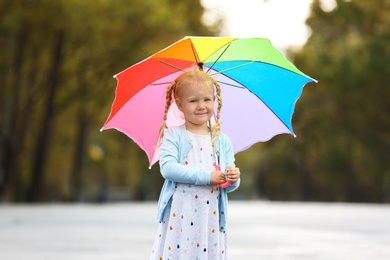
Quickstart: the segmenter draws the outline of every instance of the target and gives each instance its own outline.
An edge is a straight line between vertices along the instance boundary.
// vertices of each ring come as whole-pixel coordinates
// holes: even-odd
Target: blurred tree
[[[390,154],[390,121],[388,117],[390,113],[390,65],[388,61],[390,56],[390,0],[371,0],[351,1],[337,0],[337,8],[327,12],[321,9],[320,0],[314,0],[312,6],[311,15],[306,22],[313,32],[302,50],[290,50],[290,54],[299,69],[319,80],[319,84],[306,87],[301,98],[298,102],[294,120],[294,128],[298,137],[293,144],[289,138],[277,138],[261,147],[268,155],[258,163],[259,174],[265,179],[265,196],[271,199],[280,199],[363,202],[380,202],[389,201],[390,163],[388,159]]]
[[[217,33],[216,28],[204,26],[201,21],[203,9],[198,1],[146,0],[90,1],[70,0],[52,1],[48,0],[26,1],[5,0],[0,2],[0,47],[4,53],[0,58],[1,87],[0,91],[1,103],[0,121],[1,125],[0,200],[36,201],[41,200],[106,200],[111,187],[125,190],[131,198],[141,199],[156,196],[161,184],[161,178],[156,168],[146,173],[147,157],[133,142],[122,134],[114,131],[98,132],[107,117],[114,95],[112,75],[141,60],[186,35],[211,35]],[[149,184],[146,179],[154,179]]]

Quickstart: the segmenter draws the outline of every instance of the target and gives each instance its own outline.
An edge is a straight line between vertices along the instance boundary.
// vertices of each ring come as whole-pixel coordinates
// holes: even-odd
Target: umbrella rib
[[[216,81],[222,84],[238,88],[245,89],[245,87],[229,83],[221,81],[217,81],[219,80]]]
[[[149,84],[152,86],[165,85],[173,83],[171,82],[161,82],[159,83],[153,83]]]
[[[196,63],[198,65],[199,69],[203,70],[203,64],[204,63],[200,62],[200,60],[198,56],[194,46],[191,40],[191,44],[192,52],[193,52]]]
[[[218,71],[218,72],[211,75],[212,76],[219,74],[221,74],[228,71],[240,68],[241,67],[249,65],[253,63],[255,63],[255,61],[252,61],[241,65],[235,66],[224,70]]]
[[[209,72],[218,61],[230,46],[231,44],[230,42],[223,51],[209,68],[206,72],[207,73]]]
[[[185,71],[183,69],[171,64],[166,62],[159,59],[158,61],[164,64],[176,69],[180,71],[184,71],[183,72]]]

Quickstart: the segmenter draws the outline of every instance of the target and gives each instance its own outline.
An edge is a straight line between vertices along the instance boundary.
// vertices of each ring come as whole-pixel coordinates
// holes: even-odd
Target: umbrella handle
[[[226,182],[219,185],[221,188],[227,188],[232,184],[228,181],[226,181]]]
[[[230,186],[232,184],[228,181],[226,181],[226,182],[219,185],[221,188],[226,188]],[[217,171],[220,171],[220,165],[216,165],[215,168]]]

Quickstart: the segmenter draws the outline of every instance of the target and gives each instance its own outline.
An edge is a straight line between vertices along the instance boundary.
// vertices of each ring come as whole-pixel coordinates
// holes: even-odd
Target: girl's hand
[[[240,177],[240,169],[235,167],[227,166],[226,169],[226,180],[232,183],[234,183],[238,181]]]
[[[225,182],[226,181],[225,179],[225,175],[220,171],[213,171],[212,173],[211,171],[210,180],[210,184],[213,185],[217,185]]]

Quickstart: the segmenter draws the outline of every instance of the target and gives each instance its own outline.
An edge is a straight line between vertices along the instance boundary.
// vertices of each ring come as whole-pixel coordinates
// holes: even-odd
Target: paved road
[[[230,203],[229,222],[229,254],[231,260],[272,259],[308,259],[313,260],[362,259],[379,260],[390,259],[390,205],[300,203],[292,203],[233,201]],[[137,260],[148,259],[149,254],[157,227],[155,220],[156,203],[129,203],[123,204],[89,205],[0,205],[0,260],[9,260],[125,260],[133,259]]]

